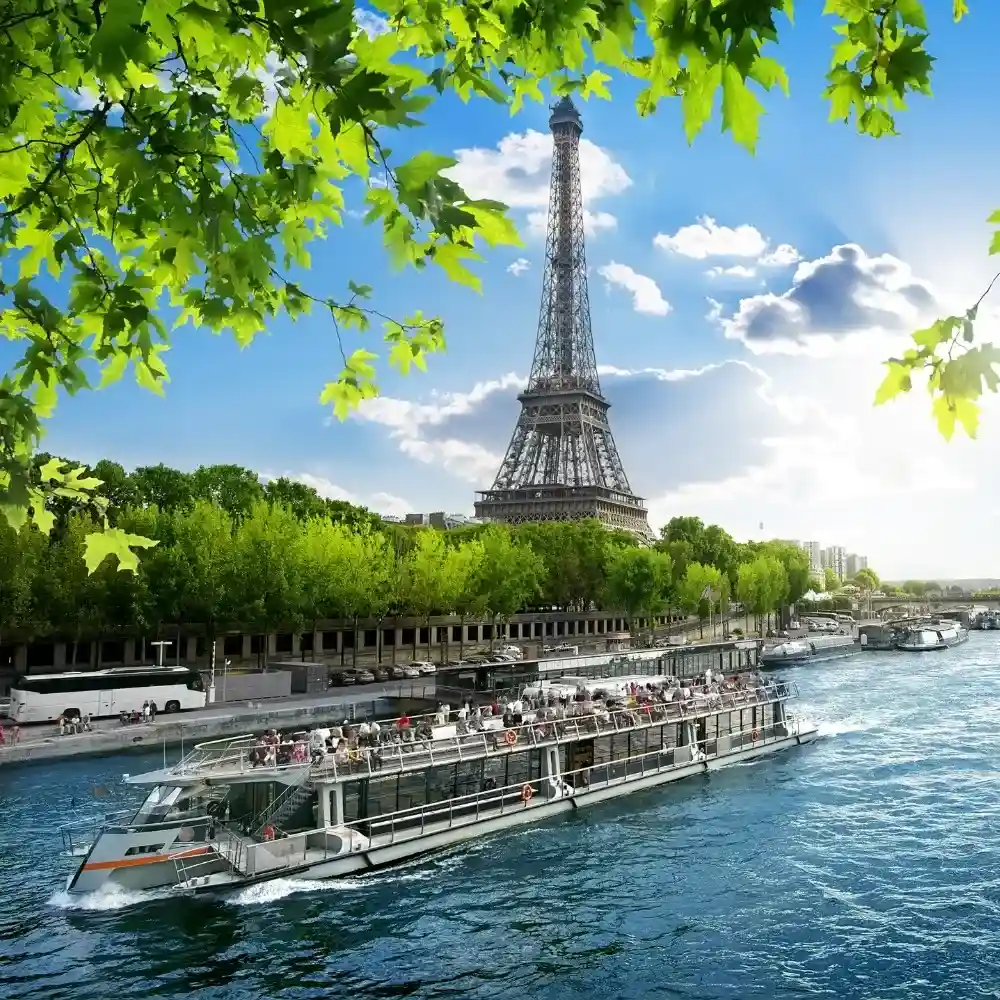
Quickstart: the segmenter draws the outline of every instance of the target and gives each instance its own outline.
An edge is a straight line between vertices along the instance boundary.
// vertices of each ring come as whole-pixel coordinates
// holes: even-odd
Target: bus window
[[[203,679],[199,673],[194,672],[188,676],[186,683],[188,690],[200,692],[204,691]]]

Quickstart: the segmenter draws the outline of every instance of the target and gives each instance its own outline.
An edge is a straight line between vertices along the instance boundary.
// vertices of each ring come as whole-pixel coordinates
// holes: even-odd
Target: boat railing
[[[437,802],[428,803],[381,815],[377,818],[347,824],[370,838],[373,847],[383,846],[404,835],[409,837],[428,832],[428,827],[447,826],[470,823],[543,805],[552,799],[559,799],[691,766],[716,756],[721,736],[699,741],[695,746],[661,747],[639,754],[571,770],[556,776],[542,776]],[[791,719],[762,726],[746,726],[724,735],[729,741],[729,751],[759,749],[796,735],[799,723]]]
[[[532,746],[648,727],[670,721],[681,721],[798,696],[793,681],[768,681],[752,688],[739,688],[712,694],[698,694],[688,700],[641,702],[629,697],[625,708],[609,711],[594,702],[591,711],[582,712],[583,702],[572,702],[572,714],[556,718],[530,719],[505,727],[501,715],[441,724],[437,714],[410,718],[408,726],[381,729],[383,738],[376,746],[358,746],[327,753],[315,760],[306,740],[293,744],[290,760],[276,754],[271,761],[261,762],[258,738],[252,735],[202,743],[170,770],[180,778],[209,770],[284,774],[311,766],[317,777],[333,778],[402,770],[522,749],[526,741]],[[391,734],[400,737],[398,742],[385,739]],[[417,735],[420,730],[431,732],[426,738]],[[442,734],[441,729],[452,729],[454,734]]]
[[[754,707],[797,696],[797,688],[793,682],[775,681],[750,689],[724,692],[691,702],[672,701],[636,704],[614,711],[599,709],[562,718],[525,721],[505,728],[500,718],[490,717],[481,721],[485,724],[496,722],[500,725],[476,730],[461,721],[454,725],[456,735],[431,739],[412,738],[371,747],[358,746],[326,755],[313,766],[317,778],[337,778],[380,775],[510,752],[529,747],[644,729],[670,722],[681,722],[719,713]]]

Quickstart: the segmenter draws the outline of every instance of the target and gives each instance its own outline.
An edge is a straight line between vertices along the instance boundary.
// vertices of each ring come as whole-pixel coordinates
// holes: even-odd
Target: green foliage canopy
[[[445,346],[441,322],[420,313],[394,320],[372,306],[373,288],[352,279],[338,296],[307,290],[300,276],[309,266],[309,243],[337,231],[350,198],[364,198],[368,222],[381,227],[390,260],[399,267],[437,265],[453,280],[478,288],[480,280],[469,268],[482,244],[516,244],[518,237],[500,205],[471,199],[446,175],[454,160],[426,150],[400,163],[384,140],[413,125],[440,94],[484,97],[513,110],[552,91],[609,97],[610,70],[641,82],[637,111],[648,116],[666,97],[680,100],[685,133],[691,141],[721,107],[721,127],[751,151],[758,138],[762,91],[789,89],[786,72],[767,50],[792,12],[792,0],[646,0],[632,5],[613,0],[377,0],[390,31],[359,31],[354,0],[303,0],[293,5],[217,0],[72,0],[52,6],[36,0],[13,0],[5,6],[0,37],[0,333],[24,347],[21,361],[0,380],[0,500],[9,525],[51,527],[46,497],[83,502],[96,486],[72,468],[49,466],[32,479],[30,460],[59,396],[116,381],[130,368],[140,385],[160,393],[168,379],[165,355],[171,341],[164,306],[183,324],[231,334],[245,346],[279,313],[297,317],[315,307],[329,316],[344,364],[319,395],[340,416],[378,391],[378,366],[386,362],[405,373]],[[837,40],[825,88],[831,116],[876,137],[895,133],[895,116],[909,94],[929,92],[926,16],[921,0],[826,0]],[[907,388],[910,370],[931,364],[935,409],[970,428],[970,399],[993,368],[987,345],[943,362],[935,350],[975,319],[974,312],[953,323],[951,318],[911,357],[893,361],[880,399]],[[104,533],[85,539],[88,566],[95,569],[109,554],[131,569],[144,538],[103,521]],[[381,321],[383,359],[372,341],[347,341]],[[45,275],[62,281],[63,295],[48,292]],[[969,10],[964,0],[954,0],[955,20]]]

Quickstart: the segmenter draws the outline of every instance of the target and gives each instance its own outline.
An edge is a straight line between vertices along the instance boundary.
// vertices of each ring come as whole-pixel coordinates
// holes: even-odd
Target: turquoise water
[[[0,770],[0,997],[19,998],[296,998],[626,998],[964,998],[995,997],[1000,983],[1000,766],[1000,634],[974,633],[968,645],[938,654],[874,654],[787,672],[803,693],[799,711],[821,722],[823,737],[816,744],[561,818],[519,833],[503,834],[400,869],[339,883],[271,883],[223,900],[108,895],[75,903],[61,889],[74,863],[63,851],[56,827],[75,799],[96,816],[109,805],[91,795],[96,784],[112,788],[124,773],[159,765],[159,758],[118,757]]]

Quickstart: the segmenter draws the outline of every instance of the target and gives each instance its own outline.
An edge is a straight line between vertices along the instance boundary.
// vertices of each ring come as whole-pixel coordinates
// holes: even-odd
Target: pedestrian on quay
[[[12,730],[12,745],[17,745],[19,742],[20,733],[20,729],[19,724],[15,723]]]

